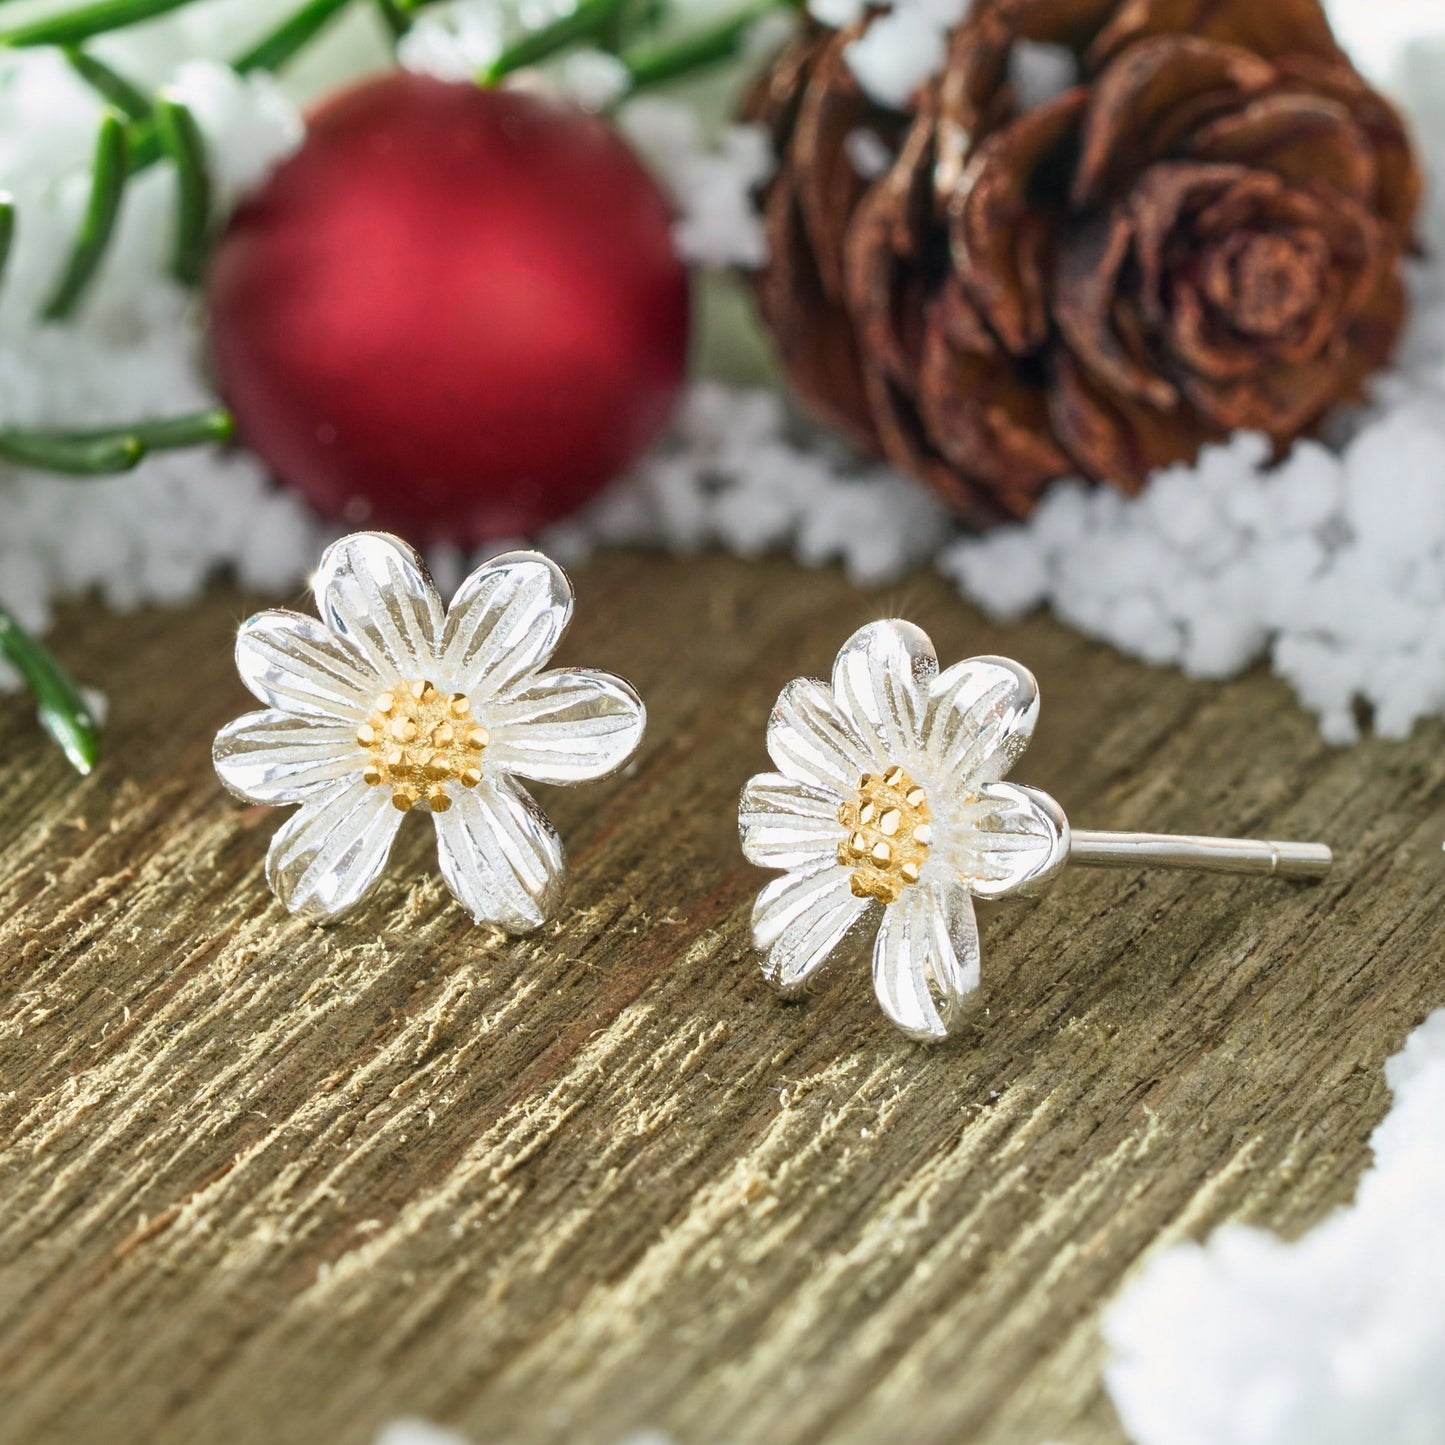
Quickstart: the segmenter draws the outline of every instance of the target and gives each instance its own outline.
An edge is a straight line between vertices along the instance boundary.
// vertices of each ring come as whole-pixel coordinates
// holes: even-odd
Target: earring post
[[[1086,866],[1121,868],[1151,866],[1206,872],[1258,874],[1304,879],[1324,878],[1333,864],[1333,850],[1322,844],[1143,833],[1073,830],[1071,837],[1069,861]]]

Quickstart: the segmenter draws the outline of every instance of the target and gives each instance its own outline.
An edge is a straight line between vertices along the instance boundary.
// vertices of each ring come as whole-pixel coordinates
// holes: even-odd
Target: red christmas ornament
[[[611,125],[570,106],[529,95],[396,72],[335,97],[312,117],[306,142],[236,213],[214,256],[209,283],[212,343],[219,383],[245,443],[326,516],[398,530],[415,541],[473,541],[527,533],[574,510],[656,439],[683,379],[688,329],[687,275],[672,246],[670,209],[655,184]]]

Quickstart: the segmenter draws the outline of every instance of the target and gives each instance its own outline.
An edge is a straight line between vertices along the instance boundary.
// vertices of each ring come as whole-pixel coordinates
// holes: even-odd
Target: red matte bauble
[[[335,97],[313,116],[304,145],[237,211],[215,253],[208,285],[214,365],[241,440],[326,516],[396,530],[415,541],[449,540],[464,544],[527,533],[576,509],[657,438],[683,379],[688,335],[688,278],[671,242],[671,214],[662,193],[612,126],[561,101],[396,72]]]

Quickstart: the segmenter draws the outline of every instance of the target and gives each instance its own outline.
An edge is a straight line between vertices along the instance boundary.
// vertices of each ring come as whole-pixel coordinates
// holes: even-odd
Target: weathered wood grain
[[[31,1442],[355,1442],[400,1412],[451,1420],[481,1441],[604,1442],[649,1425],[684,1442],[1115,1442],[1122,1437],[1100,1385],[1099,1311],[1144,1251],[1237,1218],[1297,1232],[1349,1197],[1387,1099],[1380,1064],[1445,996],[1445,728],[1425,727],[1411,744],[1328,750],[1280,684],[1262,674],[1211,687],[1128,663],[1044,620],[993,628],[924,575],[880,598],[787,566],[609,556],[579,571],[580,615],[565,655],[631,676],[649,701],[651,732],[633,776],[543,797],[568,842],[575,875],[566,911],[541,937],[516,942],[470,927],[429,872],[427,828],[409,828],[381,894],[346,926],[317,931],[286,919],[261,882],[265,842],[282,815],[229,801],[208,771],[210,735],[247,705],[228,653],[245,601],[223,592],[190,613],[68,617],[67,655],[113,699],[108,758],[94,779],[76,783],[12,701],[0,705],[0,1311],[0,1438]],[[1340,847],[1338,874],[1324,885],[1076,871],[1042,902],[991,911],[978,1020],[958,1044],[927,1052],[899,1038],[878,1012],[861,968],[799,1007],[771,997],[744,945],[748,901],[762,879],[736,852],[734,796],[763,761],[762,724],[783,681],[825,668],[851,628],[885,612],[914,617],[948,657],[1002,650],[1028,661],[1043,683],[1043,724],[1018,777],[1054,791],[1078,824],[1321,837]]]

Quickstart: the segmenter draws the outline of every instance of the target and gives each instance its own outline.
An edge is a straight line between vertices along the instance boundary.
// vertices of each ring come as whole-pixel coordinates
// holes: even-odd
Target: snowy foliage
[[[1105,1373],[1111,1394],[1135,1445],[1436,1445],[1445,1438],[1445,1253],[1440,1246],[1440,1222],[1445,1216],[1445,1150],[1441,1146],[1441,1121],[1445,1116],[1445,1015],[1434,1014],[1385,1069],[1395,1106],[1371,1139],[1375,1160],[1352,1203],[1293,1244],[1257,1229],[1232,1224],[1216,1232],[1206,1245],[1178,1245],[1152,1260],[1111,1309],[1104,1328],[1115,1358]]]
[[[1362,702],[1383,734],[1402,737],[1420,717],[1445,712],[1445,640],[1437,624],[1445,586],[1445,264],[1436,260],[1416,275],[1417,319],[1398,373],[1380,386],[1375,405],[1325,446],[1307,443],[1275,470],[1249,436],[1159,477],[1136,501],[1063,483],[1028,525],[960,541],[931,495],[799,423],[778,395],[698,382],[669,441],[588,512],[543,539],[574,556],[597,542],[648,543],[682,551],[716,545],[747,556],[782,548],[811,566],[840,561],[858,582],[882,583],[935,554],[969,597],[1000,617],[1048,604],[1069,623],[1146,660],[1223,678],[1267,656],[1338,742],[1355,737]],[[57,327],[36,321],[82,210],[98,102],[56,53],[39,49],[0,56],[0,182],[17,197],[18,241],[0,298],[0,425],[92,426],[180,412],[209,404],[196,304],[165,276],[175,185],[165,166],[140,174],[128,189],[118,242],[75,322]],[[131,477],[80,483],[14,468],[0,469],[0,597],[27,625],[44,628],[54,600],[93,593],[116,608],[187,601],[222,567],[250,586],[283,591],[299,583],[332,530],[267,480],[249,456],[198,451],[156,455]],[[228,204],[299,140],[295,107],[265,78],[239,79],[217,61],[286,12],[285,0],[213,0],[97,44],[99,54],[148,85],[168,85],[192,106],[205,132],[223,203]],[[678,246],[696,263],[722,268],[758,261],[766,242],[749,198],[773,164],[766,138],[756,127],[706,127],[678,100],[646,97],[621,105],[618,121],[676,199]],[[452,76],[472,75],[503,46],[516,0],[450,0],[427,9],[407,40],[406,63]],[[617,98],[616,61],[585,50],[550,68],[545,83],[597,108]],[[1445,137],[1438,49],[1407,56],[1398,69],[1427,140]],[[1066,57],[1038,45],[1014,57],[1019,92],[1038,101],[1069,81]],[[887,19],[932,46],[959,12],[961,0],[900,0]],[[898,96],[917,81],[902,73],[924,52],[875,25],[879,86]],[[864,175],[888,162],[876,135],[858,131],[848,153]],[[853,0],[811,0],[817,18],[846,24],[858,8]],[[1364,28],[1366,0],[1339,0],[1344,20]],[[469,560],[439,549],[438,569],[461,574]],[[1445,205],[1436,199],[1437,235],[1445,239]],[[336,80],[368,66],[350,56]]]

